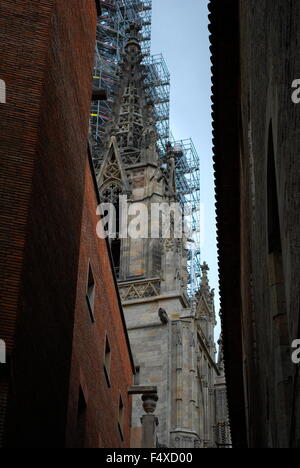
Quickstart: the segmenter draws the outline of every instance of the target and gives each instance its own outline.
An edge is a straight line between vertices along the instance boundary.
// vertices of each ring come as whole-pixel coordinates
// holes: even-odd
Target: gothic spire
[[[115,100],[115,104],[111,121],[108,130],[108,137],[115,136],[122,159],[125,165],[137,164],[143,161],[143,150],[156,143],[157,137],[153,116],[153,105],[148,99],[146,94],[144,81],[146,76],[145,67],[142,63],[143,57],[140,42],[140,27],[136,24],[131,24],[128,30],[128,38],[125,48],[124,56],[120,69],[120,82]]]

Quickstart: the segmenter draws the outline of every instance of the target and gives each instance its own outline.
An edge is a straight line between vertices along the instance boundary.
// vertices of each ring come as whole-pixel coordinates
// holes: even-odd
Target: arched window
[[[270,124],[269,134],[268,151],[268,169],[267,167],[268,174],[267,179],[268,201],[268,246],[269,254],[278,253],[278,254],[282,252],[281,241],[279,216],[278,197],[277,189],[276,170],[275,166],[274,145],[272,127]]]
[[[106,185],[105,186],[102,190],[101,195],[101,201],[104,203],[112,203],[114,206],[119,203],[119,197],[122,193],[122,189],[120,185],[112,182]]]
[[[115,270],[117,278],[119,276],[120,270],[121,248],[121,240],[119,236],[120,228],[120,202],[119,198],[122,194],[122,190],[121,186],[115,183],[111,182],[104,187],[101,193],[101,201],[104,203],[110,203],[114,205],[116,216],[115,232],[116,234],[115,238],[110,238],[111,249]],[[108,230],[108,225],[103,228]],[[104,213],[105,217],[109,213]]]

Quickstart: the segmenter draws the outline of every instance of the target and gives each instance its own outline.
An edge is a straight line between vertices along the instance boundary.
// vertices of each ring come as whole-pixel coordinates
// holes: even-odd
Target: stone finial
[[[218,367],[220,371],[224,370],[224,359],[223,342],[223,338],[221,333],[219,340],[218,341],[219,348],[218,359]]]
[[[127,31],[128,35],[128,39],[126,44],[125,46],[125,50],[126,50],[131,46],[135,45],[136,47],[136,52],[141,51],[140,40],[140,34],[141,26],[136,23],[131,23],[128,28]]]
[[[173,149],[171,142],[167,141],[165,148],[166,149],[165,156],[163,161],[167,167],[160,167],[161,175],[158,179],[158,183],[163,179],[165,183],[165,195],[170,199],[177,200],[176,187],[176,160],[179,154],[179,152]]]
[[[200,292],[207,294],[207,298],[211,298],[210,288],[209,284],[208,275],[209,267],[205,261],[201,266],[202,274],[201,282],[200,287]]]
[[[201,298],[204,298],[209,309],[209,315],[210,319],[214,319],[215,321],[215,311],[214,304],[215,290],[210,288],[210,286],[208,276],[208,271],[210,270],[208,265],[205,261],[201,266],[202,273],[199,291],[196,295],[197,303],[197,305],[200,304]]]
[[[157,404],[158,398],[157,394],[146,394],[142,395],[143,406],[145,413],[149,414],[153,414],[155,412]]]
[[[204,274],[206,271],[206,275],[209,270],[210,270],[208,265],[205,261],[201,266],[202,273]]]

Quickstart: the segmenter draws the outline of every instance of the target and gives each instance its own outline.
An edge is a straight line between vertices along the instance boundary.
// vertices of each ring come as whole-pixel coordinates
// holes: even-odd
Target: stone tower
[[[121,210],[121,215],[116,217],[111,244],[130,339],[136,363],[138,383],[157,385],[159,394],[157,413],[159,419],[158,443],[170,447],[189,448],[214,446],[215,407],[214,392],[214,380],[219,371],[215,362],[215,350],[214,337],[215,315],[212,292],[208,284],[207,274],[208,268],[204,263],[201,287],[197,297],[191,302],[187,295],[187,253],[184,236],[180,238],[174,235],[178,224],[182,224],[182,216],[178,221],[175,170],[177,154],[169,144],[163,159],[157,151],[157,137],[153,104],[147,98],[145,81],[146,71],[143,66],[138,27],[132,24],[120,72],[120,84],[115,99],[113,116],[107,128],[107,145],[98,179],[101,201],[113,204],[118,211],[124,200],[128,202],[128,210]],[[140,425],[141,403],[137,397],[133,412],[133,445],[139,446],[141,431]],[[160,203],[171,210],[171,216],[163,218],[162,224],[152,216]],[[129,225],[132,235],[123,234]],[[155,236],[151,230],[157,231]]]

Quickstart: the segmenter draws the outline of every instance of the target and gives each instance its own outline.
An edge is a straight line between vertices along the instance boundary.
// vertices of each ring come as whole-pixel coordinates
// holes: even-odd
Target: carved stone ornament
[[[149,394],[151,395],[146,394],[142,396],[143,406],[145,413],[149,414],[153,414],[155,412],[157,404],[158,398],[159,397],[155,394]]]

